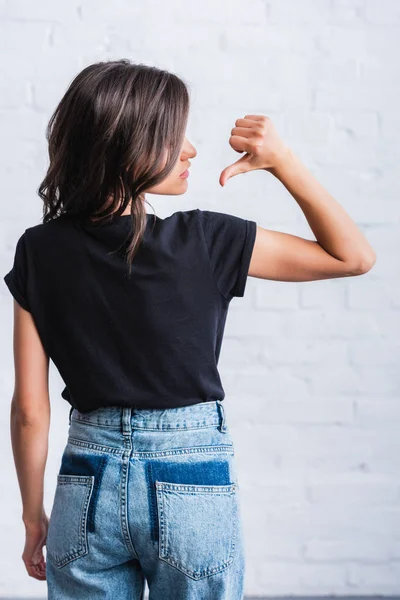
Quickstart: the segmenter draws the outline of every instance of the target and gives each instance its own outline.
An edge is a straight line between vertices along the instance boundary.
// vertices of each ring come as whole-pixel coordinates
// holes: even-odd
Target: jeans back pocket
[[[173,566],[195,580],[221,572],[229,566],[234,560],[237,531],[238,508],[237,483],[218,485],[205,485],[173,483],[161,481],[156,481],[157,506],[159,530],[159,558]]]
[[[57,484],[50,518],[46,543],[46,552],[51,562],[58,567],[62,567],[68,563],[88,553],[87,522],[88,509],[94,485],[94,476],[58,474],[57,479]]]

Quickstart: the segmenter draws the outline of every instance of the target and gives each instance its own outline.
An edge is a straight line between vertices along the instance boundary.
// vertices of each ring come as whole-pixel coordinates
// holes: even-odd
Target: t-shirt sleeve
[[[27,260],[26,239],[26,235],[24,232],[17,242],[14,257],[13,267],[3,278],[8,288],[13,296],[24,309],[30,311],[30,306],[27,293]]]
[[[221,294],[227,299],[244,296],[249,267],[256,236],[257,225],[255,221],[220,212],[197,209],[204,237],[215,282]]]

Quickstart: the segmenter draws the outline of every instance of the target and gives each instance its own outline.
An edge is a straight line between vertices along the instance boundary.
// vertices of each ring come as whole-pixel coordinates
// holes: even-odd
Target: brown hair
[[[50,163],[45,177],[37,190],[44,203],[42,221],[46,222],[64,214],[82,222],[95,216],[102,223],[112,219],[111,213],[117,216],[124,212],[131,198],[132,236],[126,257],[130,266],[146,227],[145,195],[144,190],[161,182],[171,172],[179,157],[186,129],[189,110],[189,90],[186,82],[173,73],[143,64],[135,64],[127,59],[100,62],[87,66],[73,79],[50,119],[46,131]]]

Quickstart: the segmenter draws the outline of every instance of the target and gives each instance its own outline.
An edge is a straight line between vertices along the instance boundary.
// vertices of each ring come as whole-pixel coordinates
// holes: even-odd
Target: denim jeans
[[[49,600],[86,599],[143,600],[146,580],[151,600],[242,600],[245,565],[244,543],[234,449],[222,400],[216,400],[183,407],[162,409],[141,409],[119,406],[103,407],[85,414],[71,408],[67,443],[64,450],[58,475],[46,544],[46,575]]]

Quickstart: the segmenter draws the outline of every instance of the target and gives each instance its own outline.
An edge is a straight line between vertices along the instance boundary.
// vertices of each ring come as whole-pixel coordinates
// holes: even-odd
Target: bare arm
[[[376,254],[362,233],[344,209],[316,179],[291,150],[288,148],[273,168],[266,169],[280,180],[300,206],[317,240],[309,240],[293,235],[258,227],[255,245],[249,271],[250,276],[283,281],[304,281],[360,275],[371,269],[376,260]]]
[[[31,314],[23,308],[14,299],[14,354],[15,384],[11,407],[10,426],[13,453],[22,500],[22,518],[26,531],[26,540],[24,552],[22,556],[29,574],[38,579],[45,579],[42,548],[47,534],[47,518],[43,507],[44,475],[48,449],[48,437],[50,422],[50,406],[48,384],[48,373],[49,359],[43,348]]]
[[[316,237],[316,241],[285,233],[266,229],[258,226],[248,275],[266,279],[286,281],[305,281],[359,275],[371,269],[376,260],[376,254],[362,233],[344,209],[316,179],[289,147],[286,146],[276,131],[271,119],[263,115],[248,115],[236,120],[229,142],[236,152],[246,152],[238,161],[224,169],[220,176],[220,184],[224,186],[230,177],[257,169],[269,171],[280,180],[299,205]]]

